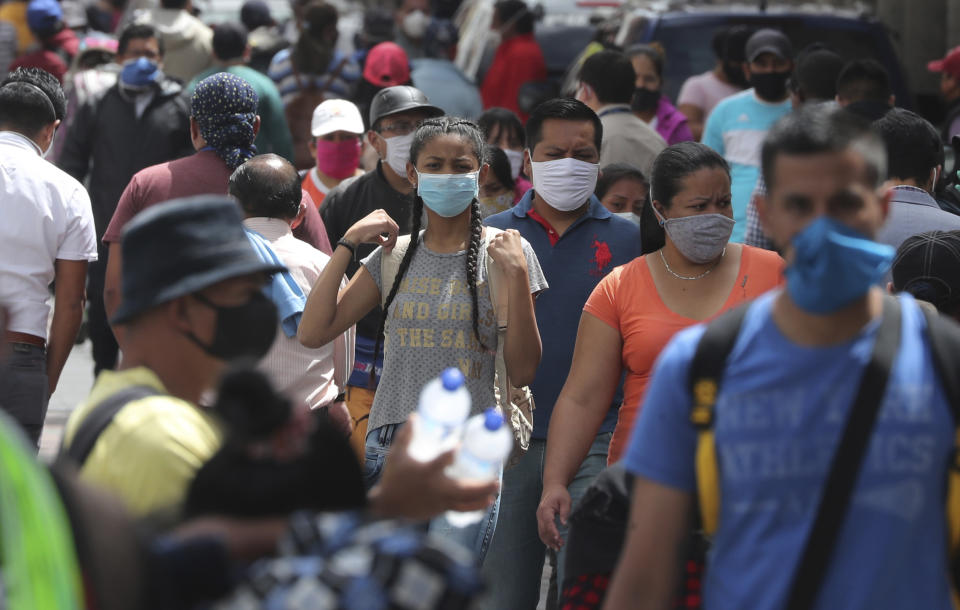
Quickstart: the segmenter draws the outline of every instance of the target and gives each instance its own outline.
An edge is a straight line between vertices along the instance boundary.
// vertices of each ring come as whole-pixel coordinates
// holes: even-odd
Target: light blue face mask
[[[478,171],[460,174],[437,174],[421,173],[417,171],[418,179],[417,192],[427,207],[440,216],[448,218],[456,216],[465,211],[479,194],[478,181]]]
[[[896,250],[888,245],[876,243],[854,229],[825,215],[814,221],[792,239],[795,257],[792,263],[786,270],[787,290],[792,300],[802,309],[811,313],[823,315],[834,312],[864,296],[872,285],[880,282],[890,267]]]

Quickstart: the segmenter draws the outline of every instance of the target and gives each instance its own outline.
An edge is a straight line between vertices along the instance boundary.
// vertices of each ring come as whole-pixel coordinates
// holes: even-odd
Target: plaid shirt
[[[766,187],[762,174],[758,180],[757,185],[747,206],[746,217],[747,224],[744,244],[772,251],[776,250],[775,246],[772,241],[767,237],[762,228],[756,205],[756,197],[766,195]]]

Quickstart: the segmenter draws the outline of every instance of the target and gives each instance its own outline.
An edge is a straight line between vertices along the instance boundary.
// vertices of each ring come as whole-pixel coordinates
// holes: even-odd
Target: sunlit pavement
[[[65,423],[71,412],[88,395],[93,383],[93,362],[90,342],[86,340],[83,344],[75,345],[66,363],[56,390],[50,400],[41,440],[40,457],[48,462],[56,456]]]

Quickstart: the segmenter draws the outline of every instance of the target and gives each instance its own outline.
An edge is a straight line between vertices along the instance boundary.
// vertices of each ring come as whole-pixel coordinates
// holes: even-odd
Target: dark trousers
[[[102,242],[98,242],[98,260],[89,265],[87,298],[88,302],[88,331],[92,344],[92,351],[94,362],[94,376],[98,375],[103,369],[114,369],[117,364],[119,349],[115,338],[107,320],[103,295],[107,263],[108,249]]]
[[[48,391],[48,378],[46,368],[46,352],[44,348],[23,343],[11,343],[4,363],[0,370],[0,409],[11,415],[14,420],[18,422],[31,441],[38,447],[49,400]]]

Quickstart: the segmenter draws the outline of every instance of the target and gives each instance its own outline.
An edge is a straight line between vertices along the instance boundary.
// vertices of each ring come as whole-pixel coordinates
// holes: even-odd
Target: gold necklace
[[[679,274],[671,269],[663,253],[663,249],[658,250],[660,257],[667,271],[673,276],[678,279],[691,281],[701,279],[713,271],[720,263],[725,253],[725,247],[724,247],[720,256],[717,260],[715,264],[700,274],[695,276],[686,276]]]

